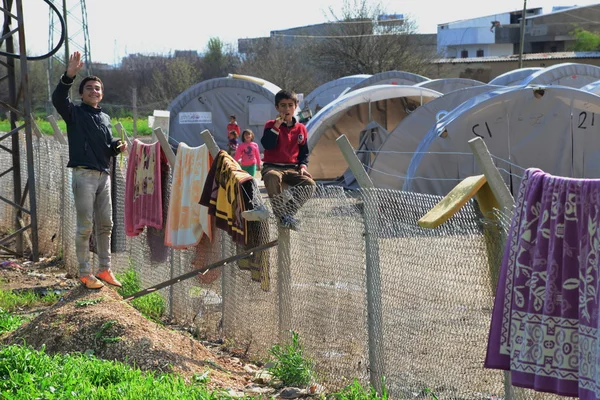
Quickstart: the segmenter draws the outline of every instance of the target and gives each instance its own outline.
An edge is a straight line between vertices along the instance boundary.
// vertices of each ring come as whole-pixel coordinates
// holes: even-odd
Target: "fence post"
[[[132,97],[133,127],[133,138],[137,138],[138,133],[137,128],[138,111],[137,108],[137,88],[133,86],[132,91]]]
[[[153,130],[155,136],[160,143],[161,147],[163,150],[167,158],[167,160],[170,166],[173,167],[175,166],[176,157],[166,137],[162,132],[162,128],[158,127]]]
[[[57,141],[62,144],[66,146],[67,142],[64,137],[62,132],[59,127],[55,118],[52,114],[46,117],[52,127],[54,132],[54,136]]]
[[[477,162],[482,170],[490,187],[500,206],[504,212],[512,212],[514,208],[514,200],[500,173],[493,162],[491,155],[483,139],[478,137],[470,140],[468,142]],[[515,392],[512,386],[511,381],[510,371],[504,371],[504,400],[515,400]],[[499,273],[501,260],[495,260],[495,267]],[[503,246],[506,239],[502,237]]]
[[[42,137],[42,133],[40,129],[35,120],[35,118],[33,114],[30,114],[32,126],[33,133],[37,136],[36,137],[40,138]]]
[[[376,223],[378,204],[376,191],[372,191],[373,200],[363,197],[365,229],[366,269],[366,285],[367,297],[369,360],[371,385],[380,393],[382,393],[382,380],[385,375],[384,344],[383,340],[381,279],[379,253],[379,245],[377,236]],[[373,189],[374,185],[345,135],[335,140],[361,189]]]
[[[226,266],[223,266],[221,276],[221,305],[222,313],[221,322],[222,320],[221,329],[222,334],[226,333],[226,284],[225,280],[226,274]],[[205,129],[200,134],[204,143],[207,147],[211,156],[215,159],[218,155],[220,149],[209,130]],[[221,230],[215,229],[213,233],[213,240],[216,242],[220,242],[221,246],[220,245],[221,258],[226,258],[226,250],[225,241]]]

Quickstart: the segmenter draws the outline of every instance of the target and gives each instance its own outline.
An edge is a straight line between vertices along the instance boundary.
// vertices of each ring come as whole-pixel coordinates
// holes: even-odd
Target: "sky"
[[[156,54],[167,54],[175,50],[195,50],[203,53],[210,37],[218,37],[224,42],[237,47],[237,39],[269,36],[270,31],[326,22],[333,19],[329,9],[340,15],[345,0],[307,0],[292,2],[257,0],[201,1],[179,0],[87,0],[86,4],[92,61],[118,65],[122,57],[133,53]],[[435,33],[438,24],[523,9],[523,0],[456,0],[452,1],[436,0],[381,0],[382,8],[390,14],[403,14],[416,22],[419,33]],[[26,29],[26,43],[30,56],[46,53],[49,43],[49,8],[43,0],[24,0],[24,22]],[[600,0],[527,0],[527,8],[542,7],[545,12],[550,12],[553,6],[564,6],[597,4]],[[83,43],[80,0],[67,0],[68,7],[78,20],[69,23],[69,36],[79,43]],[[58,4],[62,4],[62,0],[53,0]],[[346,0],[350,5],[356,0]]]

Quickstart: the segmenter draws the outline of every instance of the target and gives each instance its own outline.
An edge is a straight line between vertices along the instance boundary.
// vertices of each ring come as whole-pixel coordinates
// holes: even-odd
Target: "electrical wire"
[[[50,0],[42,0],[48,5],[57,16],[59,20],[61,27],[61,31],[60,38],[56,46],[52,50],[45,54],[38,56],[26,56],[27,61],[34,61],[43,60],[48,58],[54,55],[62,46],[66,38],[65,22],[60,12],[55,5],[50,2]],[[3,31],[3,35],[8,33],[6,30],[10,24],[9,20],[13,17],[10,13],[10,8],[9,12],[5,14],[4,26]],[[3,56],[16,59],[20,59],[21,55],[19,54],[5,52],[0,50],[0,56]],[[4,0],[4,5],[8,4],[6,0]]]

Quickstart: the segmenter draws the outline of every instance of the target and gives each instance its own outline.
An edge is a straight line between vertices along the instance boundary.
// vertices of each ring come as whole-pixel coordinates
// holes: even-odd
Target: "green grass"
[[[51,294],[41,297],[36,294],[32,291],[15,292],[10,290],[4,290],[0,289],[0,309],[3,309],[9,312],[13,312],[18,308],[28,308],[40,305],[52,305],[58,301],[59,296],[55,294]]]
[[[26,347],[14,345],[0,348],[0,399],[47,399],[134,400],[138,399],[149,400],[201,399],[206,400],[231,399],[226,393],[208,390],[203,384],[187,385],[181,377],[173,374],[157,374],[149,372],[144,373],[139,370],[118,362],[100,360],[92,356],[79,354],[50,356],[43,351],[36,351]]]
[[[131,301],[132,306],[138,310],[147,318],[158,323],[162,323],[161,319],[166,309],[166,302],[162,295],[158,292],[154,292],[138,298]],[[133,267],[130,267],[120,274],[116,274],[116,278],[124,285],[116,291],[124,297],[125,297],[142,290],[141,281],[138,274]]]
[[[314,377],[314,363],[305,356],[303,347],[297,332],[291,331],[292,336],[292,340],[290,344],[280,345],[274,345],[268,352],[274,357],[271,362],[273,366],[267,369],[274,377],[280,379],[284,385],[302,387],[307,385],[313,381]]]
[[[368,388],[363,387],[357,379],[354,379],[353,383],[347,386],[343,389],[332,396],[333,399],[338,400],[388,400],[389,396],[385,384],[385,378],[383,378],[382,387],[382,392],[380,396],[371,384]]]
[[[0,335],[7,332],[11,332],[15,330],[21,326],[26,320],[26,319],[20,316],[12,314],[0,308]]]
[[[120,121],[129,136],[133,135],[133,118],[113,118],[112,121],[113,126]],[[52,135],[54,132],[50,124],[47,120],[37,117],[36,122],[42,133],[48,135]],[[153,132],[148,126],[147,119],[138,119],[137,123],[138,135],[149,135]],[[10,124],[8,120],[0,120],[0,132],[10,132]],[[66,127],[65,123],[61,118],[57,122],[61,131],[66,132]],[[113,136],[117,137],[118,135],[116,128],[113,128]],[[21,126],[22,121],[17,122],[17,126]]]

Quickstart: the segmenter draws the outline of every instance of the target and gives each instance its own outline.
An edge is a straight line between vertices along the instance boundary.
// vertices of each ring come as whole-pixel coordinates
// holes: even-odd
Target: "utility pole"
[[[70,55],[69,46],[68,23],[68,15],[67,0],[63,0],[63,10],[64,26],[66,38],[64,44],[65,52],[65,56],[64,60],[65,66],[69,66],[69,59]]]
[[[527,9],[527,0],[524,0],[523,7],[520,29],[520,48],[518,62],[518,69],[523,68],[523,54],[524,50],[525,32],[526,11]]]

